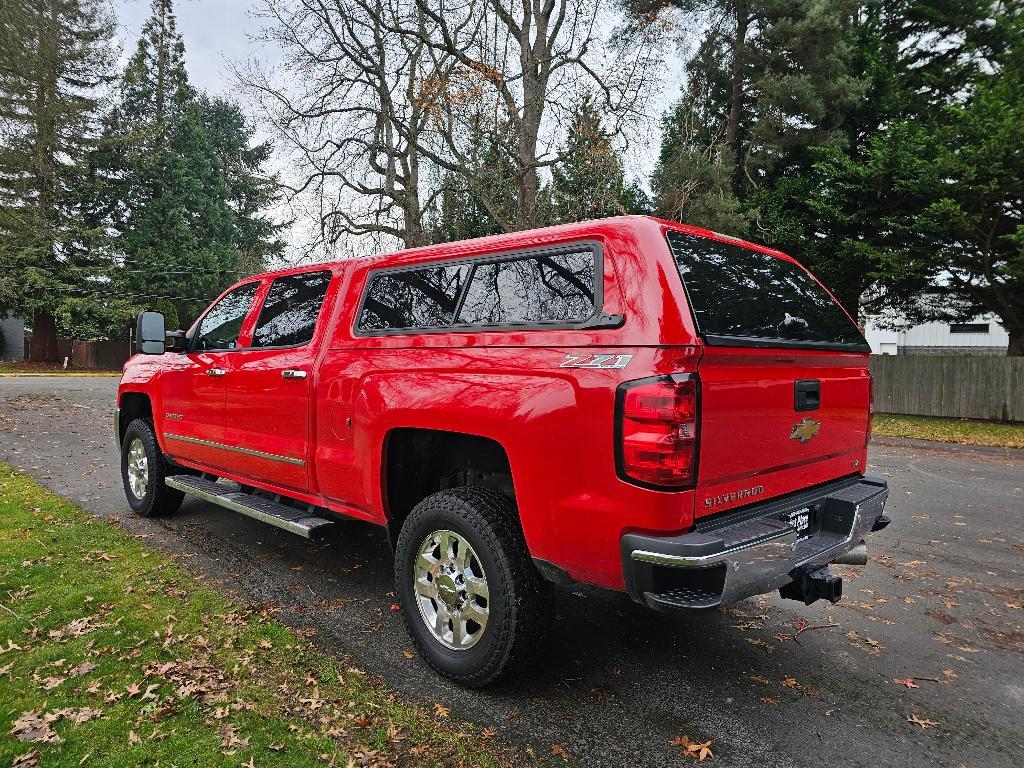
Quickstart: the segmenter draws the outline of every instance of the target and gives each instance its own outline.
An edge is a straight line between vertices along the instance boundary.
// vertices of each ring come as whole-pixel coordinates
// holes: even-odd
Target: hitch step
[[[315,539],[335,527],[335,523],[318,516],[310,511],[316,507],[298,508],[265,497],[242,491],[207,477],[188,475],[167,476],[164,481],[167,486],[201,498],[210,502],[306,538]]]

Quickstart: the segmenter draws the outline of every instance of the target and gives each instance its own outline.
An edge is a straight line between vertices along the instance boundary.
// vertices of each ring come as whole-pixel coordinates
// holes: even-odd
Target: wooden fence
[[[58,338],[58,360],[63,361],[64,357],[69,357],[69,364],[79,368],[106,370],[111,371],[120,370],[131,354],[131,346],[125,342],[101,341],[78,341]]]
[[[883,413],[1024,422],[1024,358],[984,356],[872,355],[869,366],[874,378],[876,411]]]

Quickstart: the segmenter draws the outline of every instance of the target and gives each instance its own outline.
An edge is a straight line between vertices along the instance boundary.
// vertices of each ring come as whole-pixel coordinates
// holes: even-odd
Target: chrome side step
[[[335,526],[334,522],[312,514],[308,509],[293,507],[268,498],[237,490],[206,477],[190,475],[175,475],[166,477],[164,481],[167,486],[184,492],[306,538],[317,539]]]

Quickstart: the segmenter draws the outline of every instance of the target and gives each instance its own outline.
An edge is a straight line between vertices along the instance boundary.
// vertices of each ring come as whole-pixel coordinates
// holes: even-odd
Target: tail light
[[[867,448],[871,438],[873,430],[874,400],[874,388],[873,377],[869,370],[868,375],[868,382],[869,396],[867,421],[865,443],[865,448]]]
[[[678,490],[693,487],[697,479],[699,411],[699,381],[696,374],[677,374],[671,376],[638,380],[621,384],[617,391],[616,451],[619,477],[641,486],[664,490]]]

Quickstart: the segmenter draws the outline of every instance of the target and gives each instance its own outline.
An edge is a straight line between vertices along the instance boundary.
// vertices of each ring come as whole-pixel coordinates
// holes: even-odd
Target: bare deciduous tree
[[[610,43],[615,24],[600,0],[521,0],[517,4],[501,0],[263,0],[262,13],[270,23],[263,39],[282,48],[283,62],[271,72],[252,64],[236,68],[237,79],[256,99],[296,174],[291,187],[293,198],[314,204],[321,241],[332,244],[346,236],[372,235],[395,238],[408,248],[428,240],[426,223],[447,178],[460,178],[502,230],[521,229],[538,224],[538,198],[544,169],[552,164],[571,112],[583,96],[597,94],[612,132],[641,114],[638,107],[648,95],[653,46],[650,30]],[[510,158],[515,192],[514,211],[495,194],[493,170],[480,165],[481,138]]]
[[[312,191],[321,238],[330,245],[346,235],[382,235],[394,237],[408,247],[424,243],[424,212],[432,205],[432,194],[425,188],[421,154],[416,147],[426,117],[417,94],[421,84],[429,75],[423,66],[430,63],[420,37],[394,35],[389,31],[399,25],[419,26],[423,19],[414,5],[395,0],[263,0],[262,13],[272,21],[264,38],[280,47],[284,55],[279,67],[269,72],[253,64],[235,68],[238,80],[255,98],[295,173],[289,189],[295,198]]]

